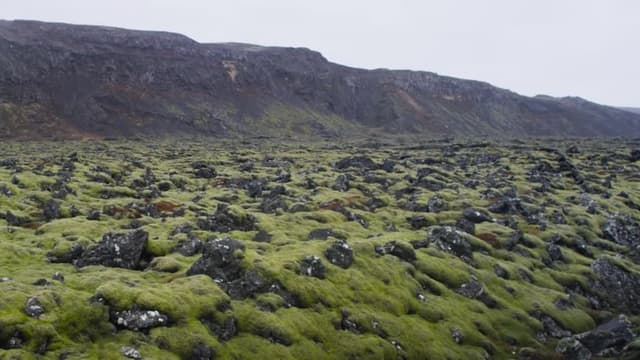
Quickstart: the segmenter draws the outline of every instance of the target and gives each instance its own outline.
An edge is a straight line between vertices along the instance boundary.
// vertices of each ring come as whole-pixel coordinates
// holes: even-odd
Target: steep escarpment
[[[0,21],[0,136],[24,138],[57,137],[90,137],[181,134],[285,136],[289,135],[334,136],[368,131],[441,135],[541,136],[550,135],[588,136],[640,136],[640,115],[575,99],[543,97],[530,98],[481,82],[451,78],[427,72],[355,69],[332,63],[317,52],[302,48],[281,48],[232,43],[202,44],[179,34],[25,21]]]

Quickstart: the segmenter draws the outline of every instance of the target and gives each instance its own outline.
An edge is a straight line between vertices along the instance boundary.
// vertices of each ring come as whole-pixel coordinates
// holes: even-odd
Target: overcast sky
[[[388,0],[327,0],[315,1],[293,0],[100,0],[0,0],[0,19],[24,19],[114,26],[139,29],[179,32],[201,42],[244,42],[265,45],[302,46],[320,51],[331,61],[357,67],[426,70],[458,77],[481,80],[527,95],[579,96],[605,104],[640,106],[640,0]]]

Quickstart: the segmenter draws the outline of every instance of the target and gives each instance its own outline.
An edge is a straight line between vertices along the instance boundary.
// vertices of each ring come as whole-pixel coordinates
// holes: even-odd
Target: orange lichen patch
[[[319,206],[320,209],[327,210],[339,211],[343,209],[345,205],[343,201],[338,199],[333,199],[333,200],[326,202],[321,203]]]
[[[478,234],[475,236],[486,242],[494,248],[498,248],[500,247],[500,243],[497,238],[495,234],[489,233],[480,233],[482,234]]]
[[[154,204],[159,211],[162,212],[173,212],[177,210],[181,205],[179,204],[175,204],[171,202],[163,200],[162,200],[155,203]]]

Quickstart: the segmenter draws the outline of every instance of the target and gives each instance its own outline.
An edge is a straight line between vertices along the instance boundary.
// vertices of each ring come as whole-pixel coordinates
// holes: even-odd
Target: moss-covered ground
[[[627,159],[633,145],[622,141],[585,140],[506,142],[498,145],[448,141],[426,141],[412,145],[359,143],[292,143],[179,140],[124,140],[85,142],[3,142],[0,149],[0,359],[124,359],[123,347],[133,347],[146,359],[199,359],[193,349],[206,346],[222,359],[507,359],[525,355],[541,359],[558,357],[553,351],[559,338],[547,335],[540,314],[551,317],[561,328],[572,333],[584,332],[621,312],[613,304],[597,307],[590,302],[591,262],[606,255],[632,273],[640,274],[640,265],[626,247],[605,239],[601,228],[611,214],[623,213],[638,221],[640,214],[640,164]],[[244,271],[255,270],[297,299],[291,307],[278,292],[262,292],[234,300],[206,274],[187,276],[186,272],[201,255],[185,256],[173,249],[189,235],[202,240],[226,236],[243,243],[246,249],[239,255]],[[430,225],[455,226],[468,206],[486,211],[506,194],[514,194],[537,216],[487,212],[494,220],[475,224],[475,231],[462,233],[473,249],[472,259],[465,259],[432,245],[415,248],[415,261],[376,253],[375,247],[392,241],[412,249],[411,241],[424,240]],[[133,270],[96,265],[83,267],[50,261],[52,255],[68,253],[77,243],[88,248],[98,243],[104,234],[131,232],[132,221],[149,234],[145,267]],[[198,228],[198,220],[210,216],[223,201],[235,215],[256,217],[258,229],[271,235],[270,242],[253,240],[258,230],[218,233]],[[166,325],[139,332],[116,327],[109,314],[135,306],[164,313],[171,321]],[[339,236],[353,249],[354,263],[346,269],[330,263],[324,252]],[[309,254],[320,257],[326,271],[323,279],[299,272],[300,261]],[[220,339],[202,319],[206,317],[220,323],[233,316],[237,323],[232,336]],[[459,289],[473,280],[479,281],[493,303],[463,296]],[[377,165],[337,168],[338,160],[364,155]],[[548,189],[540,190],[541,183],[532,178],[532,169],[545,162],[554,170],[545,172]],[[197,178],[192,164],[202,160],[218,173],[212,178]],[[558,151],[566,156],[585,179],[578,181],[558,163]],[[287,190],[277,198],[285,203],[266,210],[264,202],[276,185]],[[27,300],[36,296],[45,312],[37,318],[24,312]],[[251,179],[265,180],[262,194],[252,197],[245,184]],[[558,241],[563,259],[549,259],[548,243]],[[332,229],[329,239],[310,239],[309,234],[314,229]],[[447,203],[443,209],[429,209],[428,202],[437,194]],[[50,200],[61,205],[53,217],[44,210]],[[173,231],[185,223],[194,227],[191,235]],[[508,241],[519,230],[525,238],[513,247]],[[335,184],[339,174],[350,178],[346,189]],[[591,254],[577,251],[576,241],[585,241]],[[640,322],[637,312],[627,314],[637,328]],[[421,226],[407,219],[424,216]],[[90,211],[99,212],[99,219],[88,220]],[[554,211],[561,213],[565,221],[554,221]],[[497,276],[496,266],[506,270],[507,275]],[[565,151],[573,144],[580,151]],[[58,271],[65,279],[53,280]],[[456,342],[454,330],[463,335]],[[382,167],[386,160],[393,168]]]

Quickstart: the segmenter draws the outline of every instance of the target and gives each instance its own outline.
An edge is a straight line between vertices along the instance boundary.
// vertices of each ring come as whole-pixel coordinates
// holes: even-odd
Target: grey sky
[[[0,0],[0,19],[23,19],[105,25],[148,30],[162,30],[182,33],[201,42],[245,42],[265,45],[304,46],[320,51],[331,61],[357,67],[371,68],[382,67],[432,71],[442,74],[485,81],[527,95],[543,93],[555,96],[576,95],[598,102],[614,105],[640,106],[640,7],[639,0],[396,0],[392,1],[364,0],[331,0],[315,1],[293,0],[180,0],[103,0],[99,1],[79,0]]]

